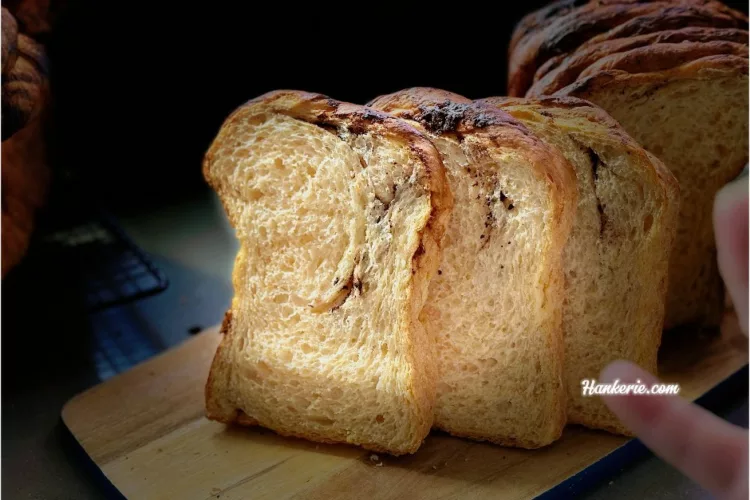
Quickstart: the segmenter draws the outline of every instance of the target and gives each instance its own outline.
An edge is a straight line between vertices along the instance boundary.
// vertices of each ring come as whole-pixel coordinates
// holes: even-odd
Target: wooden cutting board
[[[220,337],[215,328],[198,335],[181,345],[71,399],[62,410],[62,419],[80,444],[116,488],[127,498],[150,499],[180,499],[309,498],[330,500],[339,498],[396,499],[474,498],[527,499],[542,494],[622,447],[628,439],[577,427],[568,427],[562,439],[549,447],[534,451],[518,450],[453,438],[440,433],[431,435],[416,455],[397,458],[376,455],[352,446],[318,444],[278,436],[264,429],[227,427],[203,418],[203,389],[209,366]],[[660,367],[662,379],[681,383],[683,395],[695,400],[747,364],[747,342],[730,326],[722,336],[665,338]]]

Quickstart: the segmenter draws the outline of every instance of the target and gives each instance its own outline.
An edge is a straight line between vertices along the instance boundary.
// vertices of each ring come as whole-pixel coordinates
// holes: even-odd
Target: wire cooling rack
[[[74,280],[89,312],[94,312],[124,304],[159,293],[167,288],[168,280],[162,271],[155,266],[142,250],[135,245],[119,226],[114,218],[105,214],[97,214],[74,223],[58,226],[53,229],[47,229],[42,239],[45,255],[59,260],[59,264],[67,267],[66,274]]]

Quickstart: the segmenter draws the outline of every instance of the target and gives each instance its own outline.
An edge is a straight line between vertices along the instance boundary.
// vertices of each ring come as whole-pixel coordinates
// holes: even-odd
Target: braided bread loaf
[[[20,32],[17,22],[7,9],[2,8],[2,235],[2,276],[19,263],[25,253],[32,233],[35,213],[44,203],[49,182],[49,173],[45,160],[43,135],[42,131],[45,111],[49,96],[48,73],[44,48],[29,37]]]

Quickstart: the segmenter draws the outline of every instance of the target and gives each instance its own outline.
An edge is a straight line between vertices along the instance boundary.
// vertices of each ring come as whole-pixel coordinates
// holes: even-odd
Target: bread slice
[[[669,69],[705,57],[717,55],[728,55],[748,58],[748,46],[744,44],[721,41],[712,42],[686,42],[674,44],[666,43],[637,48],[624,52],[603,57],[584,70],[578,77],[582,79],[601,71],[614,70],[620,70],[632,73],[644,73],[655,72]]]
[[[665,328],[687,325],[718,326],[721,318],[723,289],[717,268],[711,215],[713,199],[717,190],[740,173],[748,160],[748,58],[720,55],[703,58],[668,70],[649,73],[630,73],[620,70],[602,71],[561,89],[556,95],[581,97],[599,105],[615,118],[633,138],[663,161],[680,182],[682,199],[676,246],[670,261],[669,284]]]
[[[444,242],[444,257],[437,277],[433,280],[423,315],[428,331],[436,337],[439,375],[435,426],[456,435],[524,448],[537,448],[558,439],[565,424],[565,395],[562,380],[562,251],[569,234],[575,203],[575,180],[573,170],[561,155],[543,143],[515,119],[493,107],[473,103],[463,97],[432,89],[416,88],[375,99],[370,105],[410,121],[429,133],[442,158],[457,203]]]
[[[223,337],[214,359],[206,388],[207,416],[222,422],[264,426],[279,433],[324,442],[345,442],[396,455],[416,451],[432,425],[435,394],[435,350],[418,318],[440,258],[439,243],[447,225],[452,199],[438,154],[426,138],[407,124],[374,110],[303,92],[281,91],[259,97],[236,110],[223,125],[205,157],[204,175],[221,199],[241,245],[232,275],[235,295],[222,328]]]
[[[702,42],[723,41],[748,45],[748,31],[732,28],[720,28],[690,27],[681,29],[656,32],[633,37],[602,42],[591,45],[586,44],[571,54],[561,55],[547,61],[537,72],[534,83],[527,93],[527,96],[537,96],[550,94],[574,82],[585,69],[605,57],[656,44],[674,44],[684,42]]]
[[[509,76],[508,93],[513,96],[524,96],[533,83],[535,74],[545,62],[558,55],[571,53],[584,44],[608,39],[621,38],[654,31],[647,26],[658,24],[658,20],[667,20],[662,29],[674,29],[689,26],[706,26],[738,28],[747,28],[747,19],[740,13],[735,13],[718,2],[679,2],[650,2],[614,2],[603,5],[593,2],[569,11],[564,15],[555,18],[542,29],[532,31],[518,41],[509,57]],[[629,26],[624,31],[619,28],[625,25]],[[616,31],[621,34],[610,35]]]
[[[657,354],[661,339],[665,305],[669,256],[676,232],[679,206],[678,182],[665,166],[628,136],[617,122],[598,107],[580,99],[550,97],[538,99],[500,98],[483,100],[498,107],[520,121],[539,137],[562,153],[576,171],[578,200],[573,229],[564,252],[565,280],[563,318],[565,346],[565,379],[568,395],[568,422],[625,434],[627,430],[599,398],[581,396],[581,380],[597,379],[606,364],[618,359],[631,360],[652,373],[657,374]]]

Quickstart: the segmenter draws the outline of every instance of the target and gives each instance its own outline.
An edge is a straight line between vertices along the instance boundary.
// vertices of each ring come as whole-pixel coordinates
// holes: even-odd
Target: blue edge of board
[[[639,440],[633,439],[611,453],[537,497],[541,500],[564,499],[575,498],[614,476],[627,466],[652,454]],[[118,499],[125,498],[108,479],[103,472],[88,455],[61,419],[60,423],[64,433],[65,444],[71,453],[87,471],[95,483],[99,486],[105,498]],[[743,386],[747,387],[748,377],[748,366],[746,365],[712,389],[695,402],[701,406],[710,410],[714,410],[726,400],[727,395],[735,393],[738,388]]]

